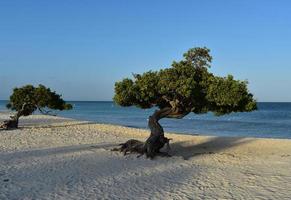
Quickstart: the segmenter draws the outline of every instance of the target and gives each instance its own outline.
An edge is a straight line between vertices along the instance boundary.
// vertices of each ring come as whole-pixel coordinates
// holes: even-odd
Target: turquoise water
[[[190,114],[182,119],[162,119],[161,122],[166,132],[172,132],[194,134],[222,136],[240,136],[257,137],[280,138],[291,138],[291,103],[258,103],[259,110],[249,113],[235,113],[219,117],[214,116],[210,113],[201,115]],[[144,110],[133,107],[124,108],[116,105],[112,102],[96,102],[74,101],[72,103],[74,107],[72,111],[57,112],[58,116],[68,117],[80,120],[86,120],[101,123],[105,123],[122,125],[130,127],[147,128],[147,117],[153,113],[154,109],[150,109]],[[0,101],[0,110],[6,110],[5,106],[6,102],[4,101]]]

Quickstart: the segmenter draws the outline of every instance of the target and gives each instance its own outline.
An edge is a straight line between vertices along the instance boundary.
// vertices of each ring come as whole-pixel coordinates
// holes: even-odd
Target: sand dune
[[[173,138],[171,158],[156,157],[153,161],[143,157],[137,159],[135,154],[124,156],[117,152],[109,151],[119,143],[131,138],[143,140],[148,136],[149,131],[110,125],[96,124],[55,117],[41,116],[34,115],[23,120],[20,129],[9,131],[0,131],[0,199],[285,199],[290,198],[291,178],[291,140],[219,137],[214,137],[167,134],[167,137]],[[5,118],[8,114],[0,114],[0,120]]]

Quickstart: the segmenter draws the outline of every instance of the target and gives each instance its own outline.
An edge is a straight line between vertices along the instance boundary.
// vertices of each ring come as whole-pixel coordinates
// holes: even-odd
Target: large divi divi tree
[[[222,115],[234,112],[249,112],[258,108],[252,94],[248,90],[247,85],[247,81],[236,80],[230,75],[223,77],[216,76],[209,71],[210,66],[212,59],[209,48],[205,48],[196,47],[188,50],[183,56],[184,58],[180,61],[174,61],[171,67],[157,71],[149,71],[142,74],[134,74],[132,78],[126,78],[121,81],[115,83],[115,92],[114,101],[121,106],[136,106],[143,109],[155,107],[159,108],[149,118],[148,123],[151,133],[148,139],[145,143],[145,153],[151,157],[155,156],[165,144],[169,140],[165,140],[164,131],[158,120],[165,118],[182,118],[191,112],[198,114],[212,112],[216,115]]]

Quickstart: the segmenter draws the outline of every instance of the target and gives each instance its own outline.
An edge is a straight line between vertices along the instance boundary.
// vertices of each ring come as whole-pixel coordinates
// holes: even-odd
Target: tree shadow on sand
[[[33,129],[37,129],[54,128],[63,128],[76,126],[81,125],[86,125],[97,124],[93,122],[89,122],[85,121],[83,122],[75,121],[77,122],[69,121],[65,121],[60,123],[52,122],[51,122],[43,124],[34,122],[30,123],[20,123],[19,127],[18,128],[2,129],[0,127],[0,131],[6,131],[20,130]],[[67,124],[61,124],[63,123],[69,123]],[[1,120],[0,124],[3,123]]]
[[[176,188],[181,190],[193,187],[197,187],[199,183],[191,181],[195,176],[196,180],[200,179],[200,168],[195,168],[191,165],[175,165],[174,163],[181,162],[181,159],[163,158],[162,160],[158,157],[151,161],[146,159],[141,162],[131,162],[136,160],[131,157],[129,160],[121,155],[111,157],[104,159],[100,159],[98,155],[85,153],[73,159],[68,155],[60,159],[51,158],[51,163],[44,162],[40,162],[36,165],[29,166],[5,171],[11,183],[6,184],[20,184],[21,189],[18,193],[7,191],[5,195],[12,198],[22,197],[35,198],[37,199],[40,195],[47,196],[58,193],[60,188],[65,188],[67,192],[76,195],[81,195],[84,188],[90,192],[93,185],[94,191],[100,195],[106,192],[113,197],[123,192],[119,188],[120,185],[126,185],[135,182],[142,182],[144,186],[133,191],[140,195],[146,188],[150,188],[150,192],[153,194],[163,191],[169,192]],[[209,154],[209,152],[218,153],[230,148],[245,144],[253,140],[245,138],[229,138],[215,137],[199,143],[194,141],[177,142],[172,144],[172,152],[173,156],[180,156],[185,159],[189,159],[204,154]],[[100,143],[94,144],[75,145],[45,149],[37,149],[26,151],[0,154],[1,161],[16,162],[11,164],[16,164],[19,162],[34,162],[34,157],[43,157],[60,154],[66,154],[97,149],[103,149],[108,150],[117,144]],[[31,193],[31,187],[40,192]],[[44,178],[43,174],[50,177],[49,179]],[[77,190],[81,184],[82,191]],[[29,177],[29,184],[27,184],[27,177]],[[106,180],[108,184],[103,184]],[[157,180],[153,177],[159,177]],[[127,195],[126,191],[123,195]]]
[[[214,137],[200,143],[195,143],[195,140],[184,141],[180,142],[176,142],[171,144],[171,150],[170,155],[181,157],[186,160],[193,158],[193,157],[210,154],[215,154],[231,148],[249,143],[254,140],[249,138],[229,137]],[[10,153],[0,153],[0,158],[7,161],[14,159],[33,157],[40,157],[61,154],[65,154],[83,151],[94,151],[94,149],[98,149],[102,148],[109,151],[114,147],[119,144],[113,143],[96,143],[94,144],[87,144],[67,146],[51,148],[37,149],[23,151]],[[158,159],[158,155],[155,159],[156,160]]]
[[[92,151],[96,149],[100,149],[104,148],[105,149],[110,148],[114,146],[116,146],[116,144],[110,143],[99,143],[97,144],[88,144],[76,145],[59,147],[51,148],[37,149],[8,153],[0,153],[0,159],[1,159],[5,161],[11,161],[19,159],[26,159],[32,157],[43,157],[52,155],[65,154],[84,151]]]
[[[70,123],[68,124],[53,124],[55,123],[42,125],[32,124],[26,124],[18,128],[21,129],[29,129],[46,128],[60,128],[65,127],[63,128],[69,127],[81,125],[87,125],[96,124],[93,122],[85,122],[87,121],[82,122],[78,122],[72,123],[71,121],[67,121]]]
[[[174,156],[180,156],[184,158],[186,160],[190,159],[194,157],[206,154],[213,154],[218,153],[224,150],[237,146],[252,142],[252,139],[247,138],[231,137],[215,137],[201,143],[195,144],[192,143],[195,141],[178,142],[174,143],[171,145],[172,149],[171,154]]]

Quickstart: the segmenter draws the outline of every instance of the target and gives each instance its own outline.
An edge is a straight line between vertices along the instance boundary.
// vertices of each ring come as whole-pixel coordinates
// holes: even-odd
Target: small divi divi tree
[[[164,118],[182,118],[191,112],[198,114],[212,112],[216,115],[221,115],[228,114],[232,112],[249,112],[258,108],[252,94],[247,90],[247,81],[242,81],[236,80],[230,75],[223,77],[216,76],[208,71],[212,60],[209,49],[205,47],[203,48],[198,47],[189,49],[183,56],[184,58],[179,62],[174,61],[171,67],[157,71],[149,71],[142,74],[133,74],[133,78],[126,78],[121,81],[115,83],[115,92],[114,101],[121,106],[136,106],[145,109],[155,107],[159,108],[149,118],[148,123],[151,133],[144,146],[146,155],[151,157],[155,156],[168,141],[164,136],[164,131],[158,120]]]
[[[6,120],[1,126],[2,129],[18,128],[18,122],[20,117],[30,115],[37,110],[43,114],[49,114],[53,110],[67,110],[72,109],[72,105],[67,103],[62,99],[60,95],[54,92],[42,85],[35,87],[32,85],[27,85],[20,88],[15,88],[12,95],[10,97],[9,103],[7,104],[7,108],[17,112],[12,116],[10,120]]]

